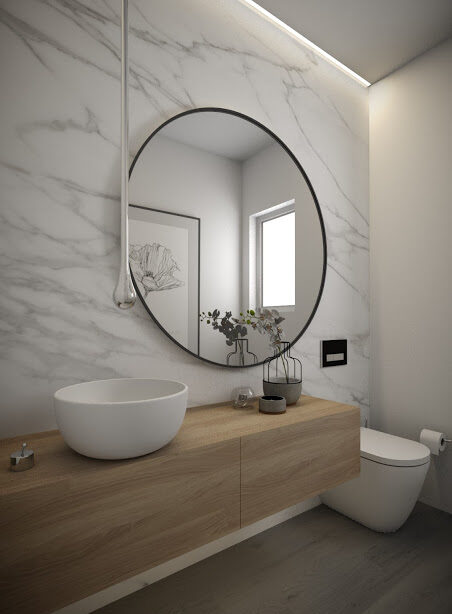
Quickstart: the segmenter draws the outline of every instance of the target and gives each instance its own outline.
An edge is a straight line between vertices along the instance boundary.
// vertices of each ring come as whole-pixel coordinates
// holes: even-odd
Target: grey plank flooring
[[[322,505],[318,507],[111,604],[98,610],[97,614],[360,614],[421,614],[452,612],[452,516],[418,502],[406,525],[394,534],[377,534]]]

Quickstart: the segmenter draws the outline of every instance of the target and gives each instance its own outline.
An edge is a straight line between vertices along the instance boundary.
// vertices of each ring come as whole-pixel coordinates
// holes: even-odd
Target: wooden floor
[[[384,535],[373,532],[324,506],[316,508],[105,607],[96,612],[104,614],[360,614],[421,614],[452,612],[452,516],[422,504],[417,504],[412,516],[397,533]]]

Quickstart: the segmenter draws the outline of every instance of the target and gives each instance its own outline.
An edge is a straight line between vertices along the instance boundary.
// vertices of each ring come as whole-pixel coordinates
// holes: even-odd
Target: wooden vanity
[[[58,431],[54,431],[0,441],[2,467],[0,475],[1,602],[0,612],[48,613],[137,574],[357,476],[360,464],[359,409],[350,405],[304,396],[283,415],[260,414],[256,408],[234,409],[229,403],[190,408],[177,437],[166,447],[145,457],[124,461],[100,461],[79,456],[65,445]],[[36,453],[36,468],[22,473],[9,472],[9,455],[25,440]]]

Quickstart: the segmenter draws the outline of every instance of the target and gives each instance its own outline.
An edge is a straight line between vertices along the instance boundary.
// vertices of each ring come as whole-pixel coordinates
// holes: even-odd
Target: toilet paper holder
[[[420,442],[428,447],[433,455],[438,455],[445,450],[447,444],[452,443],[452,440],[443,433],[438,431],[434,431],[426,428],[423,428],[420,433],[419,438]]]
[[[452,443],[452,439],[447,438],[443,433],[441,439],[441,444],[447,444]]]

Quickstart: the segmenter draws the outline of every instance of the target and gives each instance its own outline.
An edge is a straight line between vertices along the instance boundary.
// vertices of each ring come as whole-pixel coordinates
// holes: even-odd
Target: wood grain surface
[[[243,437],[241,441],[241,525],[245,526],[288,507],[359,475],[360,467],[360,458],[359,413],[354,410],[338,415],[324,416],[316,420]]]
[[[137,465],[137,472],[124,465],[113,472],[104,471],[100,480],[98,474],[86,474],[83,478],[62,480],[45,486],[2,497],[0,504],[2,547],[0,570],[2,596],[0,610],[5,612],[40,613],[52,611],[233,531],[240,527],[239,444],[238,439],[175,456],[161,457],[152,462]]]
[[[259,413],[256,402],[251,408],[235,409],[229,402],[190,408],[176,437],[170,444],[152,454],[135,459],[122,461],[109,461],[89,459],[74,452],[67,447],[58,431],[52,431],[0,440],[0,495],[46,485],[85,474],[99,474],[99,480],[111,472],[115,473],[121,466],[129,466],[131,471],[137,471],[137,465],[145,465],[160,458],[207,446],[282,427],[317,420],[325,416],[342,415],[349,412],[360,413],[356,407],[332,401],[306,396],[302,396],[296,405],[289,406],[286,413],[281,415],[270,415]],[[36,454],[36,467],[32,470],[21,473],[13,473],[9,471],[9,454],[20,448],[21,441],[26,441]]]
[[[163,449],[141,458],[123,461],[102,461],[85,458],[69,449],[56,431],[0,441],[2,464],[0,471],[0,612],[46,614],[195,548],[309,496],[354,475],[359,464],[359,411],[356,407],[303,396],[296,406],[289,407],[286,415],[261,415],[256,406],[239,410],[226,403],[189,409],[177,437]],[[36,468],[22,473],[9,472],[9,454],[20,447],[20,441],[26,441],[36,454]]]

